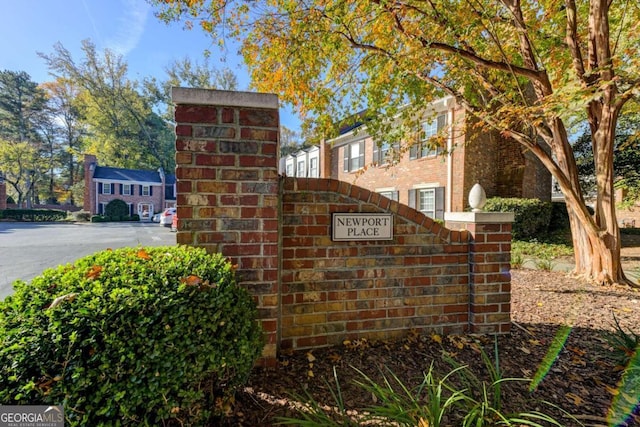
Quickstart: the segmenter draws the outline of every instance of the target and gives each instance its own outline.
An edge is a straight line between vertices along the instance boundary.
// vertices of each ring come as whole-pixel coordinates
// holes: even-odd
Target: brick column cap
[[[207,105],[214,106],[255,108],[272,109],[278,109],[279,105],[278,96],[275,94],[247,92],[216,90],[193,88],[171,87],[171,94],[172,101],[177,104]]]
[[[476,223],[488,224],[499,223],[513,223],[515,214],[512,212],[445,212],[445,222],[453,222]]]

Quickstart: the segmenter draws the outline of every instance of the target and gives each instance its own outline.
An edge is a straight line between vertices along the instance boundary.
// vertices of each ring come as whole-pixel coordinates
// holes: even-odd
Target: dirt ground
[[[604,287],[579,280],[566,273],[521,269],[512,271],[512,333],[497,338],[499,363],[504,377],[538,379],[540,384],[531,392],[528,383],[511,382],[504,385],[502,401],[506,410],[540,410],[553,416],[565,426],[640,426],[640,417],[626,411],[626,416],[611,416],[610,409],[621,401],[623,395],[638,403],[640,392],[637,388],[623,389],[620,385],[625,369],[613,359],[615,353],[607,334],[615,330],[615,318],[623,329],[640,333],[640,291],[620,286]],[[443,352],[481,377],[487,372],[480,356],[480,348],[494,358],[494,338],[486,336],[427,336],[409,333],[405,340],[394,342],[359,342],[307,352],[303,351],[282,355],[276,368],[254,370],[245,389],[239,393],[228,417],[214,424],[230,426],[274,426],[278,416],[293,416],[294,395],[304,396],[307,392],[323,404],[334,405],[330,384],[334,386],[334,369],[337,374],[346,406],[357,412],[376,403],[371,396],[353,383],[362,379],[354,368],[373,378],[381,379],[381,372],[392,372],[407,385],[416,386],[432,363],[441,374],[451,371],[451,365],[443,361]],[[625,236],[623,259],[625,271],[640,269],[640,236]],[[547,406],[543,401],[553,403],[557,408]],[[550,352],[555,342],[558,352]]]

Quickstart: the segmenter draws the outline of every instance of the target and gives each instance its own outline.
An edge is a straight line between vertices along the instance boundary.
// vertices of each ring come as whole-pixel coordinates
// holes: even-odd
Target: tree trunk
[[[638,286],[626,278],[620,262],[620,238],[619,229],[616,222],[612,220],[613,233],[607,230],[592,232],[593,227],[582,222],[576,214],[576,209],[584,209],[580,206],[573,206],[571,202],[567,199],[567,207],[569,214],[575,258],[575,267],[574,274],[593,280],[601,284],[619,283],[636,287]]]

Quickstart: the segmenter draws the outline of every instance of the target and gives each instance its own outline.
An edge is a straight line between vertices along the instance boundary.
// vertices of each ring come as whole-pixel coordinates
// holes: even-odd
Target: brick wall
[[[357,338],[384,339],[406,334],[408,328],[431,329],[447,333],[468,331],[469,311],[468,231],[448,231],[419,212],[360,187],[336,180],[284,178],[282,217],[282,273],[281,278],[282,348],[301,348],[337,344],[344,340]],[[330,229],[331,214],[335,212],[358,212],[379,213],[394,211],[393,241],[332,241]]]
[[[444,332],[507,332],[510,326],[509,301],[510,226],[491,221],[492,213],[483,218],[460,216],[455,223],[459,230],[448,230],[416,210],[355,185],[331,179],[287,178],[278,176],[278,100],[272,95],[176,88],[173,92],[176,112],[178,243],[200,246],[227,255],[237,267],[238,282],[254,295],[267,340],[263,361],[273,361],[280,347],[298,349],[335,344],[349,338],[387,338],[401,335],[411,328]],[[393,240],[336,242],[331,239],[331,214],[336,212],[391,212],[394,219]]]

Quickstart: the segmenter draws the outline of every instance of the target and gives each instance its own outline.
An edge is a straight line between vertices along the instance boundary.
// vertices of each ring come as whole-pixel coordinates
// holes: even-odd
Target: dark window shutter
[[[149,196],[152,196],[153,195],[153,191],[151,190],[153,190],[153,186],[149,186]]]
[[[143,194],[143,187],[141,184],[139,187],[139,195],[142,196]]]
[[[408,197],[409,201],[408,206],[416,210],[416,191],[418,191],[414,189],[410,189],[408,194],[409,198]]]
[[[111,193],[112,195],[115,194],[115,184],[114,183],[110,184],[111,186]]]
[[[122,195],[123,195],[123,184],[119,184],[119,194]]]
[[[102,183],[98,183],[98,194],[103,194],[103,185]]]
[[[445,187],[436,187],[435,190],[435,218],[437,219],[444,220],[445,198]]]
[[[345,145],[343,148],[344,162],[344,171],[347,172],[349,171],[349,162],[350,152],[349,145]]]

